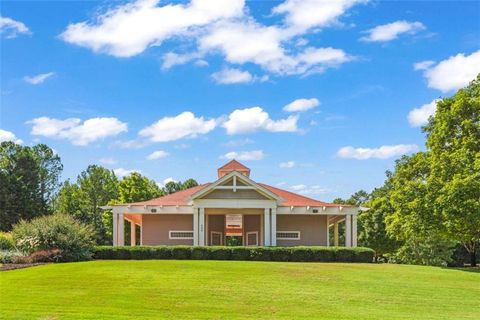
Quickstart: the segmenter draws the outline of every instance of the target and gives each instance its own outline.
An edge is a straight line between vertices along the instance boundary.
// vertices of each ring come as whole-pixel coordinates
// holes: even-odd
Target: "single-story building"
[[[357,215],[361,208],[324,202],[265,184],[253,181],[250,177],[250,169],[237,161],[233,160],[218,169],[218,177],[215,182],[204,184],[171,194],[143,202],[123,204],[105,207],[113,211],[113,246],[122,246],[125,242],[124,221],[128,220],[131,225],[131,245],[192,245],[205,246],[218,245],[279,246],[318,245],[322,246],[339,245],[338,229],[340,223],[345,223],[345,247],[357,247]],[[140,232],[140,241],[135,241],[137,228]],[[332,244],[330,240],[330,232],[334,234]]]

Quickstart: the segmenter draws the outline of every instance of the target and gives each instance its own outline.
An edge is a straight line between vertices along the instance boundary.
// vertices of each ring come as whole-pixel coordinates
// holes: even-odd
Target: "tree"
[[[359,245],[369,247],[375,250],[375,261],[387,254],[394,253],[398,246],[398,242],[386,232],[385,218],[393,213],[393,208],[390,202],[391,180],[392,173],[387,170],[387,178],[383,186],[374,190],[368,197],[364,197],[364,199],[370,199],[362,204],[369,209],[359,215],[358,221],[359,237]]]
[[[166,183],[163,189],[164,194],[169,194],[173,193],[190,188],[197,186],[198,186],[198,182],[191,178],[189,180],[188,178],[185,182],[177,181],[170,181]]]
[[[435,196],[429,199],[435,204],[433,212],[442,222],[443,231],[450,240],[460,242],[470,254],[472,267],[476,265],[476,252],[479,248],[480,242],[480,74],[476,80],[472,81],[469,86],[458,91],[453,97],[444,99],[438,102],[435,116],[430,118],[429,123],[423,128],[427,135],[427,145],[431,154],[431,174],[429,178],[429,185],[436,191]]]
[[[116,203],[129,203],[143,201],[152,199],[163,195],[162,191],[155,182],[140,174],[140,173],[135,172],[121,179],[118,185],[118,197],[115,199]]]
[[[48,146],[42,144],[32,147],[21,146],[12,142],[2,142],[0,145],[0,230],[7,231],[11,230],[12,225],[23,219],[28,220],[41,215],[50,214],[53,210],[52,204],[54,195],[58,187],[58,183],[63,167],[59,156],[55,154]]]
[[[79,175],[75,184],[71,184],[69,181],[65,182],[59,193],[57,204],[57,211],[63,213],[67,213],[73,216],[80,221],[93,226],[96,232],[97,243],[103,244],[111,242],[111,237],[108,237],[107,231],[108,227],[104,223],[103,215],[104,213],[101,207],[106,205],[113,199],[118,198],[118,181],[113,171],[107,169],[96,165],[91,165]]]

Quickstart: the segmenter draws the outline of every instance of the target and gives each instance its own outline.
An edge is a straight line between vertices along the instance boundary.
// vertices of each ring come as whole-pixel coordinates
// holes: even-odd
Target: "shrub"
[[[4,264],[15,263],[19,257],[23,257],[24,255],[23,253],[17,250],[1,250],[0,253],[0,263]]]
[[[58,249],[47,249],[45,250],[39,250],[34,252],[28,256],[22,256],[16,257],[13,261],[13,263],[25,264],[42,263],[57,262],[61,260],[62,258],[62,250]]]
[[[243,260],[266,261],[293,261],[316,262],[350,262],[373,263],[374,251],[368,248],[320,247],[212,247],[190,246],[145,246],[123,247],[100,246],[95,248],[94,259],[135,259],[139,260],[148,259],[181,259],[210,260]]]
[[[210,251],[210,256],[211,260],[230,260],[231,256],[231,247],[210,247],[209,246],[208,251]]]
[[[15,248],[15,244],[11,233],[1,232],[0,233],[0,250],[4,250],[7,251],[12,250]]]
[[[14,226],[12,233],[16,246],[21,251],[30,254],[38,250],[59,249],[62,251],[62,261],[74,261],[85,260],[90,258],[94,243],[94,233],[92,228],[82,224],[74,219],[70,216],[63,214],[56,214],[54,215],[44,216],[33,219],[29,222],[23,221]]]
[[[187,259],[191,259],[191,246],[173,246],[171,250],[173,260],[174,259],[182,260]]]

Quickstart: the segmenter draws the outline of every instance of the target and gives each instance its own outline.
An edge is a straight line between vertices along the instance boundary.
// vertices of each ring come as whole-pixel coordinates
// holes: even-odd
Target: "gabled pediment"
[[[191,200],[206,199],[245,199],[268,200],[274,200],[279,201],[283,200],[279,196],[262,186],[256,183],[248,177],[237,171],[232,171],[207,187],[197,192],[191,196]]]

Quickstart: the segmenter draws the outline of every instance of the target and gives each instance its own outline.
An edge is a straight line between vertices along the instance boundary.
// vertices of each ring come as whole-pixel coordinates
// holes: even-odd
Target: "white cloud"
[[[244,138],[246,139],[232,140],[231,140],[224,144],[224,146],[229,147],[237,147],[246,145],[255,143],[254,142],[254,141],[248,138]]]
[[[40,74],[33,76],[25,76],[23,80],[30,84],[35,85],[41,84],[49,78],[55,75],[55,73],[53,72],[50,72],[46,73]]]
[[[415,127],[419,127],[424,125],[428,123],[428,121],[429,117],[435,114],[436,108],[436,104],[440,100],[436,99],[431,102],[427,104],[422,105],[421,107],[415,108],[409,112],[408,116],[408,120],[411,126]]]
[[[293,168],[295,166],[295,162],[293,161],[286,161],[288,162],[283,162],[279,164],[279,167],[282,168]]]
[[[217,124],[215,119],[206,120],[202,117],[197,117],[191,112],[184,112],[174,117],[164,117],[153,124],[143,129],[139,133],[140,136],[149,138],[153,142],[165,142],[172,141],[184,138],[194,138],[201,134],[205,134],[213,130]]]
[[[426,60],[414,64],[414,70],[426,70],[428,69],[435,64],[435,61],[430,60]]]
[[[387,24],[377,26],[364,32],[368,34],[367,35],[359,39],[366,42],[385,42],[393,40],[398,38],[398,36],[405,33],[410,34],[414,34],[427,28],[420,22],[410,22],[402,20],[403,21],[397,21]]]
[[[99,162],[103,164],[109,165],[113,165],[117,163],[118,161],[116,159],[110,158],[103,158],[99,159]]]
[[[294,185],[289,188],[294,191],[299,191],[303,190],[307,188],[307,186],[303,184],[298,184],[300,185]]]
[[[158,46],[165,40],[176,36],[187,35],[192,32],[198,27],[204,26],[220,19],[230,18],[243,14],[244,0],[221,1],[211,0],[193,0],[187,4],[167,4],[159,7],[160,0],[139,0],[134,2],[121,5],[111,9],[104,13],[97,16],[90,22],[71,23],[60,37],[67,42],[91,49],[96,52],[104,52],[119,57],[129,57],[139,54],[151,46]]]
[[[161,150],[157,150],[159,151],[155,151],[146,157],[147,160],[154,160],[164,158],[170,155],[169,154],[169,153],[165,151]]]
[[[268,81],[268,76],[264,76],[260,77],[252,75],[250,72],[234,68],[227,68],[212,74],[212,78],[216,83],[223,84],[251,83],[258,81],[263,82]]]
[[[123,132],[127,131],[127,124],[120,121],[116,118],[92,118],[83,122],[77,118],[69,118],[64,120],[45,117],[41,117],[30,120],[27,123],[32,125],[31,135],[60,139],[67,139],[73,143],[71,144],[84,146],[88,144],[108,137],[115,136]]]
[[[264,152],[261,150],[253,150],[255,151],[251,151],[235,152],[236,151],[229,152],[219,158],[226,159],[234,159],[242,161],[247,161],[260,160],[264,158]]]
[[[15,38],[20,34],[29,34],[30,32],[27,26],[23,23],[7,17],[0,17],[0,33],[3,37],[7,39],[11,39]]]
[[[259,107],[251,107],[253,108],[240,109],[234,110],[229,116],[227,121],[223,123],[223,127],[227,130],[227,134],[234,134],[251,133],[262,130],[273,132],[293,132],[297,131],[297,127],[298,115],[287,117],[289,118],[278,120],[271,120],[269,114]]]
[[[136,169],[130,169],[118,168],[113,170],[115,175],[119,178],[122,178],[136,172],[136,173],[140,173],[143,171]]]
[[[412,152],[418,151],[418,146],[413,144],[400,144],[398,145],[388,145],[382,146],[378,148],[355,148],[350,146],[344,147],[337,151],[337,156],[344,158],[351,158],[359,160],[364,160],[372,158],[381,159],[385,159],[390,158]]]
[[[285,14],[285,22],[292,33],[301,33],[311,28],[323,27],[339,23],[338,18],[345,13],[348,9],[356,4],[368,2],[364,0],[342,0],[330,1],[308,0],[288,0],[272,9],[273,13],[280,14]]]
[[[116,147],[124,149],[139,149],[144,147],[150,143],[146,141],[142,141],[138,139],[132,139],[130,140],[119,140],[115,141],[112,145],[115,147]]]
[[[11,141],[17,144],[22,144],[23,142],[23,141],[15,136],[15,134],[11,132],[6,130],[0,129],[0,142],[9,141]]]
[[[309,110],[319,105],[320,105],[320,101],[318,99],[314,98],[308,99],[303,98],[301,99],[297,99],[290,103],[286,105],[283,109],[284,111],[289,112],[301,112]]]
[[[89,21],[70,24],[61,35],[62,39],[70,43],[88,48],[96,52],[100,52],[119,57],[129,57],[137,55],[152,46],[160,46],[167,40],[173,40],[187,44],[179,47],[186,52],[180,53],[170,52],[164,55],[163,69],[195,60],[197,65],[206,65],[205,56],[216,54],[223,55],[225,60],[232,64],[242,65],[248,63],[253,63],[272,73],[279,75],[304,74],[317,73],[351,60],[351,57],[340,49],[326,48],[309,48],[305,52],[300,52],[302,45],[295,47],[298,37],[325,27],[339,23],[338,18],[354,5],[368,1],[364,0],[346,1],[288,0],[274,8],[272,13],[285,16],[283,22],[267,25],[260,24],[251,16],[244,0],[219,1],[213,0],[193,0],[185,4],[160,4],[160,0],[139,0],[132,3],[119,5],[95,16]],[[332,52],[337,56],[332,58]]]
[[[467,85],[471,81],[475,79],[478,73],[480,73],[480,50],[468,55],[461,53],[457,54],[456,56],[452,56],[445,60],[441,61],[435,65],[432,63],[424,68],[418,70],[424,70],[423,73],[428,82],[428,87],[437,89],[443,92],[447,92],[459,89]]]
[[[156,183],[159,188],[161,188],[165,187],[165,185],[169,182],[179,182],[171,177],[169,177],[165,179],[161,182],[158,182]]]

